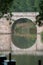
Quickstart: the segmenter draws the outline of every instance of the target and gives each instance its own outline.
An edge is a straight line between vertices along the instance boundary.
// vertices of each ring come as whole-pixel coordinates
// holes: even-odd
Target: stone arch
[[[32,22],[32,20],[26,18],[21,18],[15,21],[12,26],[12,42],[14,43],[15,42],[15,44],[14,45],[20,48],[28,48],[28,47],[31,47],[35,42],[36,41],[36,37],[37,37],[37,32],[36,32],[37,30],[36,30],[36,27],[34,27],[36,25]],[[35,39],[33,40],[31,39],[33,33],[35,33],[36,36],[35,36]],[[18,29],[19,31],[17,32],[17,30],[15,31],[15,28],[17,24],[18,27],[22,29]],[[17,42],[17,45],[16,45],[16,42],[17,40],[20,40]],[[31,30],[35,30],[34,32],[32,31]],[[29,38],[29,34],[30,34],[30,38]],[[33,43],[31,41],[34,41]],[[21,43],[21,44],[18,44],[18,43]],[[29,38],[28,40],[26,39]],[[28,28],[30,28],[30,30]],[[20,32],[20,30],[22,31]],[[13,40],[13,38],[15,39]],[[30,40],[29,42],[28,40]],[[25,26],[27,26],[25,27]],[[33,26],[31,27],[31,26]],[[32,28],[33,27],[33,29]],[[23,30],[25,30],[23,31]],[[16,35],[14,36],[14,35]],[[26,37],[28,37],[26,38]],[[16,39],[18,39],[16,40]],[[22,41],[20,42],[20,41]],[[30,44],[30,43],[32,43]],[[20,27],[19,26],[20,26]],[[22,28],[23,27],[23,28]],[[26,31],[27,30],[27,31]],[[15,33],[15,34],[14,34]],[[31,34],[30,34],[31,33]],[[34,35],[33,35],[34,36]],[[16,38],[17,37],[17,38]],[[15,38],[16,38],[16,39]],[[22,44],[22,45],[21,45]],[[27,45],[27,46],[26,46]]]
[[[22,23],[22,19],[24,21],[24,19],[26,19],[25,22],[23,22],[24,23],[26,22],[26,20],[28,20],[32,22],[32,20],[27,18],[20,18],[14,21],[12,25],[12,29],[11,30],[13,29],[14,26],[16,25],[17,23]],[[21,22],[19,22],[19,20],[21,20]],[[17,21],[18,21],[18,22]]]

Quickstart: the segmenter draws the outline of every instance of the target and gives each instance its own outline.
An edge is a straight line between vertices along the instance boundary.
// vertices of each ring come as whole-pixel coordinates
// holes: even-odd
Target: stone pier
[[[9,21],[6,20],[6,18],[1,18],[0,21],[0,51],[3,51],[10,50],[11,37],[11,33],[10,35],[11,31],[11,28],[9,24]]]

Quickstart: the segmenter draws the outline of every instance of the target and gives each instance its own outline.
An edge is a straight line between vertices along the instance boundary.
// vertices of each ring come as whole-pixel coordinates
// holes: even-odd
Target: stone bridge
[[[32,20],[34,22],[36,19],[35,20],[36,16],[37,15],[40,13],[36,12],[22,12],[24,13],[20,12],[19,13],[17,12],[14,13],[12,13],[13,15],[12,19],[16,20],[22,18],[26,18]]]
[[[41,27],[40,27],[36,25],[37,29],[37,39],[33,46],[29,48],[25,49],[21,49],[17,47],[12,43],[11,36],[11,29],[12,25],[9,25],[10,21],[8,20],[7,22],[6,18],[1,18],[0,21],[0,49],[1,53],[5,52],[3,53],[8,52],[9,54],[10,50],[11,47],[13,54],[34,54],[35,56],[35,54],[39,55],[43,55],[43,43],[41,41],[41,35],[40,34],[43,30],[43,26]],[[34,22],[35,22],[35,18],[38,13],[34,12],[35,13],[31,12],[33,13],[29,12],[30,13],[26,12],[28,13],[24,12],[26,13],[22,12],[24,13],[19,12],[21,13],[14,12],[16,13],[11,13],[13,14],[12,19],[17,20],[21,18],[26,18],[32,20]],[[13,21],[12,24],[14,23]],[[39,34],[38,35],[38,33],[39,33]]]

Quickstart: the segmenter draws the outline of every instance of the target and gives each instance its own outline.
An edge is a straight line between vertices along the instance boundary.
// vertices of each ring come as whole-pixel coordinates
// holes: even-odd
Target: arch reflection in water
[[[20,48],[29,48],[35,43],[37,36],[37,30],[35,24],[29,19],[25,18],[21,18],[17,20],[13,23],[12,28],[12,41],[14,45]]]

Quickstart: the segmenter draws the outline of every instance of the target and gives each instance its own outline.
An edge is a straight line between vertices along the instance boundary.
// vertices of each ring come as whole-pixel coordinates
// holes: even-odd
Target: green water
[[[16,61],[16,65],[38,65],[38,61],[41,60],[41,65],[43,65],[43,56],[38,56],[34,55],[36,56],[32,55],[13,55],[12,58],[13,59],[17,60]]]

